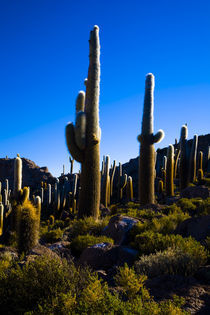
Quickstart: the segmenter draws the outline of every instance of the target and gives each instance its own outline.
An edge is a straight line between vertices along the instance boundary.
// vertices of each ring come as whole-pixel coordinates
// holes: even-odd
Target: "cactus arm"
[[[68,149],[73,158],[79,162],[82,163],[84,159],[84,153],[80,150],[76,144],[75,139],[75,135],[73,123],[68,123],[70,124],[67,124],[65,132],[66,132],[66,141]]]
[[[84,91],[80,91],[78,94],[76,101],[76,113],[81,112],[79,111],[83,111],[84,113],[85,107],[85,93]]]
[[[121,176],[120,181],[120,188],[123,189],[124,189],[127,183],[127,178],[128,180],[127,174],[124,174],[124,176]]]
[[[159,143],[163,139],[165,135],[163,130],[160,129],[154,136],[153,134],[153,143]]]
[[[85,149],[86,139],[86,114],[84,112],[80,111],[79,111],[76,116],[76,123],[74,128],[75,136],[75,140],[76,144],[80,150],[84,150]]]

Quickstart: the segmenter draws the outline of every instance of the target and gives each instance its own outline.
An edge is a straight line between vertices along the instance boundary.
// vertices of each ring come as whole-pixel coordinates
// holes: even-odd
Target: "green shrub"
[[[91,217],[87,217],[87,218],[76,220],[73,221],[71,227],[71,232],[70,234],[72,238],[74,238],[79,235],[85,235],[89,233],[89,234],[97,236],[98,235],[100,235],[105,226],[108,224],[109,218],[104,218],[106,219],[102,220],[95,221],[95,219]]]
[[[192,200],[185,198],[181,198],[183,199],[179,199],[177,202],[177,204],[182,210],[182,211],[186,213],[186,212],[190,213],[195,211],[196,210],[196,206],[192,201]]]
[[[139,205],[138,205],[135,203],[130,202],[123,206],[115,205],[111,207],[111,213],[112,215],[119,214],[131,217],[145,219],[151,219],[157,217],[159,217],[161,213],[157,211],[155,211],[151,209],[139,209]]]
[[[59,228],[51,230],[50,231],[46,231],[46,232],[42,234],[42,238],[45,242],[49,243],[53,243],[57,241],[63,237],[63,231]]]
[[[56,314],[64,307],[62,303],[67,300],[70,296],[73,298],[86,287],[91,280],[90,273],[86,268],[78,270],[73,265],[67,265],[66,261],[64,261],[46,256],[37,257],[34,262],[27,264],[21,268],[18,264],[12,266],[5,271],[0,273],[0,305],[2,314],[24,314],[25,312],[34,310],[34,314],[43,314],[37,310],[48,309],[49,313],[44,314]],[[71,311],[71,301],[69,301],[70,307],[67,311]]]
[[[146,231],[158,232],[164,234],[169,234],[174,232],[178,224],[187,219],[190,217],[188,214],[178,213],[172,213],[174,214],[170,214],[167,216],[165,215],[159,218],[153,218],[152,220],[144,222],[145,223],[139,222],[131,229],[130,236],[131,241],[134,241],[136,235],[140,234]]]
[[[133,247],[140,251],[140,254],[145,254],[147,255],[155,252],[156,251],[162,251],[168,248],[169,247],[182,249],[184,251],[186,250],[192,252],[200,251],[200,254],[205,255],[205,253],[204,249],[199,242],[190,237],[186,238],[184,238],[180,235],[176,235],[172,234],[168,235],[164,235],[159,233],[156,233],[150,230],[142,233],[136,236],[135,240],[132,245],[133,245]]]
[[[179,214],[183,213],[183,212],[180,207],[176,206],[178,205],[174,203],[174,204],[167,206],[162,210],[164,214],[168,215],[175,214]]]
[[[73,239],[71,246],[72,253],[76,255],[80,255],[84,249],[88,248],[87,247],[102,243],[109,243],[113,244],[114,243],[113,239],[109,238],[105,236],[99,236],[99,237],[92,235],[86,234],[88,235],[80,235]]]
[[[147,298],[149,298],[149,292],[144,288],[143,287],[144,283],[147,278],[145,275],[137,275],[134,270],[134,268],[129,268],[127,264],[125,264],[124,267],[119,267],[117,273],[114,278],[116,285],[121,287],[124,293],[129,297],[134,297],[141,289],[141,295],[142,295]]]
[[[190,213],[190,215],[210,215],[210,198],[204,199],[204,200],[200,198],[191,198],[193,199],[181,198],[177,203],[181,208],[183,212]]]
[[[189,275],[193,275],[201,265],[205,264],[207,257],[208,256],[201,245],[200,251],[198,247],[193,250],[192,248],[188,248],[189,244],[188,243],[184,249],[176,248],[169,248],[162,252],[156,252],[155,254],[145,255],[141,256],[139,260],[135,264],[135,269],[137,273],[146,275],[149,277],[153,277],[158,276],[162,274],[181,274],[186,276]]]

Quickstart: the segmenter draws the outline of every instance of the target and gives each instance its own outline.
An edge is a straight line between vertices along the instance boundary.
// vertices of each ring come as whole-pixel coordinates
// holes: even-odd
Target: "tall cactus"
[[[169,196],[174,196],[174,148],[172,144],[170,144],[167,151],[167,159],[166,176],[166,195]]]
[[[139,172],[139,196],[140,204],[143,205],[150,204],[155,202],[154,183],[155,168],[154,157],[155,153],[154,144],[160,142],[164,136],[164,132],[160,129],[154,136],[153,131],[153,115],[154,103],[153,99],[154,87],[154,78],[153,74],[149,73],[146,77],[145,87],[144,108],[143,113],[142,128],[141,133],[138,137],[140,144]]]
[[[100,55],[99,30],[98,26],[94,26],[94,28],[90,34],[89,47],[90,51],[89,56],[89,63],[88,78],[86,84],[86,92],[84,109],[79,111],[76,118],[76,124],[74,127],[73,123],[69,123],[66,127],[66,140],[69,151],[73,158],[82,164],[81,171],[81,188],[79,206],[78,217],[81,218],[87,216],[93,216],[96,220],[99,216],[100,194],[100,138],[99,115],[99,93],[100,71],[100,63],[99,59]],[[82,101],[85,97],[81,95]]]
[[[18,156],[17,156],[14,161],[14,186],[13,191],[14,197],[16,197],[18,196],[18,192],[21,190],[22,184],[22,161],[20,157]]]
[[[189,172],[188,177],[189,175],[189,182],[193,183],[196,179],[196,159],[197,153],[198,139],[198,135],[194,135],[193,141],[191,149],[189,164]]]

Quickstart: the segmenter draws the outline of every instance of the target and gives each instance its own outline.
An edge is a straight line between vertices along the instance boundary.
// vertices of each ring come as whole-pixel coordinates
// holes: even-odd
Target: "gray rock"
[[[175,234],[179,234],[183,236],[183,237],[187,237],[191,236],[195,238],[198,241],[204,240],[206,237],[210,236],[210,215],[206,216],[196,217],[190,218],[180,223],[177,227],[175,231]]]
[[[205,199],[209,197],[210,195],[209,191],[210,192],[208,187],[202,186],[192,186],[188,187],[183,190],[182,190],[180,194],[181,198],[196,198],[201,197],[199,198]]]
[[[126,244],[127,238],[129,232],[135,224],[136,225],[139,221],[140,220],[133,218],[129,217],[120,215],[116,215],[111,218],[107,227],[104,229],[102,234],[113,239],[116,246],[117,245],[122,245]]]
[[[113,245],[109,243],[101,243],[90,247],[86,248],[82,253],[79,259],[79,264],[85,265],[85,264],[89,265],[92,269],[97,270],[107,270],[113,267],[114,266],[122,266],[125,262],[129,265],[131,265],[134,261],[138,253],[138,252],[130,248],[122,246],[114,245]]]

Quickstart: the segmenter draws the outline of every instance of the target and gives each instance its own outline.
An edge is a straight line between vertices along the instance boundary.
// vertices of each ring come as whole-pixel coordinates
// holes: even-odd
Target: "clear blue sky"
[[[147,1],[135,0],[20,0],[0,0],[0,97],[1,119],[0,146],[1,157],[8,156],[12,158],[18,153],[23,157],[31,159],[40,166],[47,166],[53,175],[58,176],[62,171],[63,163],[69,170],[68,153],[65,143],[64,131],[66,123],[75,119],[75,101],[78,91],[84,89],[84,80],[87,76],[88,64],[88,46],[89,32],[96,23],[100,27],[101,60],[100,124],[102,129],[101,156],[108,154],[113,159],[124,162],[139,155],[139,144],[136,139],[141,130],[145,75],[151,71],[155,76],[154,132],[162,128],[165,132],[165,139],[157,146],[164,147],[179,137],[181,125],[187,122],[189,130],[189,139],[195,134],[209,134],[210,99],[210,1],[160,0]]]

